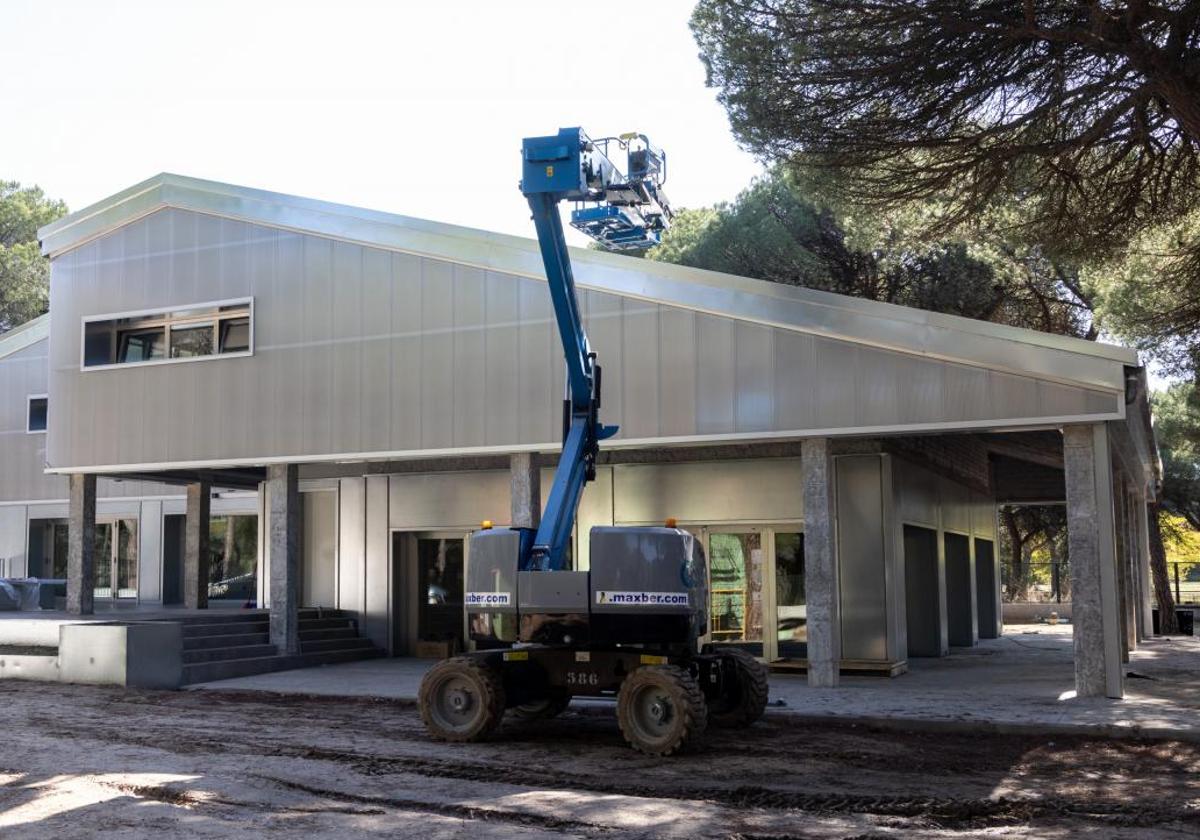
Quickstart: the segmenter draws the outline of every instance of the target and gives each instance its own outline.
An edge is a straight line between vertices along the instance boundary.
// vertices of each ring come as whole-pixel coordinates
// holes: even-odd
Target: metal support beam
[[[836,507],[834,488],[834,464],[830,452],[830,441],[826,437],[803,440],[802,453],[805,575],[807,606],[807,635],[808,683],[815,687],[833,687],[838,685],[841,656],[840,593],[837,552]]]
[[[270,600],[269,622],[270,640],[280,654],[298,654],[300,650],[299,627],[299,613],[301,564],[300,549],[301,502],[298,483],[298,466],[294,464],[269,465],[267,475]]]
[[[190,609],[205,609],[208,605],[209,566],[210,512],[212,486],[207,480],[187,484],[186,497],[184,572],[184,606]]]
[[[1071,560],[1075,684],[1077,696],[1103,696],[1122,698],[1123,683],[1114,521],[1112,468],[1106,426],[1102,424],[1064,426],[1063,436],[1067,505],[1069,555]]]
[[[67,612],[74,615],[92,615],[94,610],[96,501],[96,476],[92,474],[71,474],[69,480],[68,559],[66,604]]]
[[[536,529],[540,523],[541,511],[540,469],[536,462],[536,456],[532,453],[517,453],[510,456],[511,526]]]
[[[1141,595],[1139,607],[1144,638],[1149,638],[1153,633],[1152,595],[1154,591],[1151,574],[1147,494],[1143,486],[1135,495],[1139,565],[1138,572],[1141,583]]]

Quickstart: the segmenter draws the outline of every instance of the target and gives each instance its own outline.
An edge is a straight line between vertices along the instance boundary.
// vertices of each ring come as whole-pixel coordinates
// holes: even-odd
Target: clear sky
[[[38,184],[75,210],[162,171],[167,171],[498,231],[532,236],[527,210],[518,189],[520,138],[578,124],[595,137],[636,130],[647,134],[669,154],[668,194],[676,208],[732,199],[762,168],[731,137],[725,113],[709,88],[687,23],[693,2],[678,0],[636,4],[449,0],[417,2],[223,0],[130,2],[0,0],[4,71],[0,77],[0,178]]]

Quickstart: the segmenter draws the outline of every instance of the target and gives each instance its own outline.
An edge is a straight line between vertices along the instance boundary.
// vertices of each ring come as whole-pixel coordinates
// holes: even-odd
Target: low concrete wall
[[[1057,604],[1049,603],[1003,603],[1002,608],[1003,623],[1008,624],[1022,624],[1039,623],[1043,619],[1048,618],[1052,612],[1056,612],[1060,618],[1069,620],[1072,614],[1072,608],[1070,603]]]
[[[178,688],[182,683],[182,625],[174,622],[66,622],[48,621],[43,623],[58,631],[49,646],[58,646],[58,656],[0,655],[0,679],[10,678],[150,688]],[[21,644],[46,646],[46,629],[29,632]]]
[[[81,622],[74,619],[27,619],[5,618],[0,621],[0,644],[46,647],[57,647],[60,640],[60,626]]]
[[[0,654],[0,679],[21,679],[43,681],[59,681],[58,657],[51,655],[20,655]]]

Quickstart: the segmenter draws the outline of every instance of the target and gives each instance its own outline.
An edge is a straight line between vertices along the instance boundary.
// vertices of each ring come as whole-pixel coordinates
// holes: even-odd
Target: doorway
[[[948,633],[950,646],[969,647],[975,644],[977,634],[973,592],[975,581],[971,562],[970,539],[967,535],[946,532],[945,537],[945,555]]]
[[[392,538],[391,653],[397,656],[416,656],[418,643],[438,644],[446,656],[465,649],[465,626],[464,593],[466,553],[466,535],[461,532],[393,532]]]
[[[806,601],[803,531],[798,524],[771,526],[708,526],[687,528],[702,540],[708,564],[710,597],[708,642],[739,647],[766,661],[803,660],[807,655]]]
[[[937,532],[930,529],[909,525],[903,525],[908,657],[936,657],[942,655],[941,642],[940,591],[939,582]]]
[[[138,593],[138,560],[137,519],[118,519],[97,522],[95,526],[95,575],[94,598],[136,600]]]

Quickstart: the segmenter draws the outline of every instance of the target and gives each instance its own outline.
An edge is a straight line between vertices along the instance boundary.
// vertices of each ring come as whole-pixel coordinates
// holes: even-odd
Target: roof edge
[[[0,358],[4,358],[47,338],[49,334],[50,316],[48,312],[0,335]]]
[[[536,240],[164,172],[63,218],[39,230],[43,254],[53,258],[155,210],[168,206],[442,259],[542,279],[545,274]],[[804,309],[805,331],[834,333],[855,320],[888,337],[882,345],[925,355],[938,355],[925,346],[931,333],[966,344],[982,338],[1135,366],[1140,364],[1136,351],[1129,348],[761,280],[581,248],[570,249],[580,286],[684,306],[693,296],[686,287],[708,289],[725,304],[748,294],[791,310]],[[660,279],[677,292],[666,300],[652,293],[640,279]],[[841,337],[860,340],[850,331]],[[774,307],[751,307],[762,313]],[[969,351],[962,360],[971,362]]]

